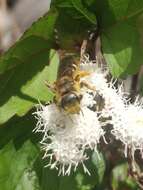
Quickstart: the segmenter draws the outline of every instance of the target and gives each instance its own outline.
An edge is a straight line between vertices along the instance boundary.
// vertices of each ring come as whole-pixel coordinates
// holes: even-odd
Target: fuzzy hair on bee
[[[58,70],[57,79],[53,85],[53,86],[46,84],[55,94],[54,101],[57,106],[65,111],[70,114],[77,114],[81,111],[80,104],[80,103],[82,99],[81,88],[83,87],[84,83],[80,81],[81,78],[90,74],[86,71],[84,71],[80,70],[80,60],[76,57],[72,55],[65,55],[64,57],[63,55],[60,61]]]

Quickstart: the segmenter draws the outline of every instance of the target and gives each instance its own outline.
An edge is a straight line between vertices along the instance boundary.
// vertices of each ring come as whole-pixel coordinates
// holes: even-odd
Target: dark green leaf
[[[83,168],[82,166],[78,168],[76,172],[71,172],[70,176],[58,176],[58,171],[54,170],[51,170],[47,168],[43,168],[42,177],[42,190],[74,190],[90,190],[96,187],[101,184],[105,169],[105,163],[102,154],[99,154],[100,157],[97,156],[97,153],[94,153],[92,157],[92,160],[89,160],[85,163],[91,174],[89,177],[89,175],[84,173]]]
[[[116,27],[115,24],[120,23],[134,17],[143,12],[143,2],[139,0],[122,0],[118,1],[114,0],[106,0],[104,1],[96,0],[94,6],[95,4],[94,10],[96,11],[96,15],[102,28],[111,27],[109,26],[114,25],[114,27]]]
[[[21,146],[27,139],[30,139],[35,143],[39,142],[41,139],[41,135],[37,133],[38,134],[35,134],[32,132],[36,126],[36,120],[32,114],[32,112],[35,112],[36,110],[36,108],[34,108],[33,111],[27,113],[24,117],[20,117],[16,116],[10,119],[10,120],[0,127],[0,148],[1,148],[10,141],[13,140],[15,145],[17,148]]]
[[[65,8],[72,8],[73,6],[71,0],[67,1],[61,0],[52,0],[51,3],[51,4],[55,9],[55,7],[58,8],[58,7]]]
[[[82,14],[84,15],[84,17],[88,19],[91,23],[96,25],[96,18],[95,14],[91,13],[93,12],[88,11],[88,9],[85,9],[87,8],[83,5],[81,0],[72,0],[72,2],[74,6],[77,10],[78,11]]]
[[[123,22],[120,24],[116,24],[116,27],[111,27],[104,32],[102,36],[102,38],[104,54],[108,64],[113,76],[118,77],[122,74],[126,73],[131,74],[136,73],[138,70],[142,62],[143,57],[142,54],[143,53],[140,46],[139,41],[140,41],[139,34],[137,30],[133,25],[126,21],[127,22]]]
[[[41,189],[44,190],[59,190],[60,177],[58,176],[58,172],[55,170],[51,170],[48,168],[43,168],[42,173]],[[69,186],[70,188],[70,183]]]
[[[38,180],[35,171],[31,168],[33,168],[33,164],[37,156],[37,151],[35,147],[31,142],[27,141],[17,152],[11,142],[3,148],[0,152],[0,169],[1,167],[0,174],[0,185],[1,189],[6,190],[10,190],[8,189],[15,190],[29,190],[27,189],[34,190],[38,190],[39,188]]]
[[[52,2],[52,7],[56,7],[59,13],[59,15],[56,23],[56,27],[58,31],[59,40],[60,44],[60,47],[68,51],[73,52],[79,53],[80,46],[84,38],[87,37],[87,31],[94,28],[96,25],[96,18],[95,13],[89,11],[87,7],[83,4],[81,0],[75,1],[76,0],[71,0],[67,2],[63,0],[56,0]],[[67,27],[62,27],[65,26]]]
[[[128,165],[126,163],[122,163],[124,164],[121,164],[115,167],[112,172],[112,188],[118,190],[124,190],[126,188],[128,190],[136,190],[137,188],[137,186],[135,182],[132,178],[128,176]]]
[[[132,74],[136,73],[142,63],[143,57],[143,53],[141,48],[140,41],[139,31],[137,26],[137,22],[139,17],[143,12],[143,1],[137,0],[124,0],[120,1],[110,0],[103,1],[97,0],[93,6],[102,32],[102,36],[103,52],[110,69],[113,76],[117,77],[123,74]]]

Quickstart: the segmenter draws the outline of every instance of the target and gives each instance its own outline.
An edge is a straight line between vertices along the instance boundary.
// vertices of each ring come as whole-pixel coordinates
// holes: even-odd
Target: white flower
[[[84,54],[81,60],[80,61],[80,69],[88,72],[93,72],[97,70],[98,69],[98,65],[97,65],[95,60],[91,60],[89,59],[89,55],[88,54]]]
[[[125,99],[122,87],[122,85],[117,89],[116,87],[115,89],[114,82],[111,80],[109,83],[107,80],[108,71],[107,70],[103,72],[100,67],[99,69],[94,61],[90,61],[88,55],[85,55],[82,60],[81,67],[84,70],[90,71],[91,74],[88,76],[83,78],[82,80],[84,81],[84,80],[88,82],[89,83],[91,87],[95,87],[96,90],[94,92],[94,90],[92,91],[95,97],[97,93],[98,94],[103,98],[104,102],[104,107],[102,111],[102,117],[108,117],[112,116],[112,114],[124,109],[126,103],[126,99]]]
[[[45,152],[44,158],[48,157],[51,161],[46,165],[51,168],[55,168],[59,169],[59,174],[65,175],[69,175],[72,167],[73,167],[75,172],[77,165],[82,164],[85,173],[90,174],[84,163],[84,161],[88,159],[86,152],[87,149],[90,149],[96,151],[97,145],[99,143],[100,137],[104,135],[104,132],[100,125],[96,112],[92,111],[85,106],[85,104],[81,104],[82,113],[78,114],[73,114],[67,115],[64,111],[60,110],[55,104],[44,106],[42,104],[35,114],[38,120],[36,129],[36,132],[43,132],[44,136],[41,142],[43,149]],[[88,96],[86,96],[86,99],[83,98],[83,102],[88,102]]]
[[[88,56],[84,56],[82,60],[81,67],[84,70],[89,72],[86,77],[81,78],[81,82],[85,81],[91,88],[84,87],[81,89],[81,93],[83,96],[81,103],[81,109],[80,114],[68,114],[62,110],[59,109],[54,103],[46,106],[40,105],[35,115],[38,121],[35,130],[37,132],[43,132],[43,138],[41,142],[44,152],[45,150],[44,158],[49,158],[49,162],[47,165],[52,169],[54,168],[59,169],[59,174],[65,175],[69,175],[72,168],[75,170],[79,164],[82,164],[85,173],[87,172],[89,175],[89,172],[85,165],[84,161],[88,159],[88,156],[85,150],[90,149],[96,152],[97,145],[100,141],[100,137],[104,137],[104,130],[100,127],[108,124],[112,124],[113,128],[112,132],[116,138],[122,141],[125,145],[130,146],[134,149],[142,149],[142,135],[143,129],[139,126],[143,125],[141,121],[141,117],[143,116],[142,106],[133,105],[127,106],[127,102],[122,91],[122,87],[116,89],[113,82],[108,82],[106,78],[107,71],[103,73],[96,65],[93,61],[90,61]],[[94,109],[96,104],[98,107],[98,102],[97,98],[98,94],[101,98],[101,101],[104,101],[101,109],[99,110]],[[140,109],[140,116],[136,117],[132,117],[137,114]],[[135,128],[139,128],[140,130],[139,136],[137,136],[138,133]],[[101,118],[106,118],[102,120]]]
[[[99,69],[95,72],[91,73],[91,75],[86,77],[86,82],[87,80],[91,87],[93,86],[97,90],[93,91],[92,90],[93,96],[92,98],[95,97],[95,101],[96,101],[96,95],[98,94],[102,99],[100,100],[104,101],[104,107],[102,107],[102,110],[100,110],[101,117],[106,118],[108,118],[108,122],[104,124],[110,123],[110,121],[109,117],[112,118],[112,115],[117,113],[123,110],[125,106],[127,101],[122,91],[122,86],[120,86],[117,90],[114,86],[114,84],[112,81],[109,83],[106,78],[106,74],[101,72],[101,70]],[[85,80],[84,78],[83,80]],[[91,102],[93,103],[93,101]]]
[[[143,106],[140,104],[139,106],[139,102],[135,102],[134,104],[130,104],[128,105],[117,114],[114,114],[112,117],[113,130],[112,131],[113,135],[125,145],[125,156],[127,156],[127,148],[131,148],[132,150],[132,156],[134,156],[134,153],[138,148],[142,154],[143,148]]]
[[[112,124],[113,128],[112,132],[116,138],[120,140],[125,146],[125,154],[127,157],[127,149],[129,146],[132,150],[132,154],[134,155],[135,150],[139,149],[142,154],[143,150],[143,108],[142,104],[140,104],[138,100],[133,104],[129,104],[128,102],[129,100],[125,98],[125,93],[123,93],[123,89],[122,85],[117,89],[112,81],[108,82],[106,78],[106,76],[107,72],[103,73],[100,69],[97,69],[85,78],[90,83],[91,87],[93,85],[96,89],[96,93],[98,92],[104,100],[104,106],[102,110],[101,111],[101,118],[106,118],[105,122],[104,119],[102,125],[111,124]],[[86,61],[88,63],[87,58]]]

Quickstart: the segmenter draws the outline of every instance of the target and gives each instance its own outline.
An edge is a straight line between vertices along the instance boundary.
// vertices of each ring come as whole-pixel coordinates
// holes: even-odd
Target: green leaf
[[[57,19],[56,25],[56,29],[58,30],[59,43],[61,48],[66,50],[67,51],[79,53],[80,47],[81,44],[84,38],[87,37],[88,30],[93,29],[96,25],[96,17],[94,12],[90,12],[87,7],[83,4],[81,0],[75,1],[76,0],[71,0],[67,2],[63,0],[54,0],[56,1],[52,1],[52,8],[56,8],[58,11],[59,15]],[[67,27],[62,27],[65,26]]]
[[[97,153],[94,153],[91,160],[88,160],[85,164],[86,166],[89,170],[91,174],[89,177],[89,175],[84,173],[83,168],[82,166],[78,167],[77,171],[75,172],[72,171],[70,175],[71,176],[58,176],[58,171],[54,170],[50,170],[49,168],[43,168],[42,173],[42,190],[74,190],[90,190],[94,188],[94,187],[98,187],[101,184],[103,177],[105,169],[105,163],[102,154],[99,154],[100,158],[96,158],[98,157]]]
[[[128,74],[132,74],[137,72],[142,62],[143,57],[142,54],[143,53],[139,43],[140,38],[139,35],[138,31],[133,25],[133,24],[126,21],[122,23],[116,24],[116,27],[112,27],[108,29],[105,30],[107,31],[103,33],[102,38],[103,45],[104,55],[111,71],[113,76],[118,77],[126,72]]]
[[[134,1],[128,0],[117,1],[113,0],[107,0],[103,2],[99,0],[97,0],[94,4],[94,10],[96,13],[97,18],[101,29],[102,34],[102,38],[103,52],[106,60],[111,72],[114,77],[119,77],[120,75],[127,74],[133,74],[137,72],[139,68],[142,63],[143,58],[143,54],[142,49],[140,43],[140,38],[139,29],[137,25],[137,22],[140,16],[143,12],[143,1],[137,0],[132,0]]]
[[[55,10],[51,10],[48,14],[43,17],[33,24],[30,29],[26,31],[20,40],[3,55],[0,60],[0,73],[1,73],[14,67],[17,65],[22,64],[29,64],[29,61],[37,58],[41,54],[48,52],[51,47],[53,47],[54,34],[54,30],[55,24],[58,14]]]
[[[96,168],[98,179],[98,184],[100,185],[102,182],[104,175],[106,167],[106,165],[103,154],[100,152],[101,153],[94,152],[92,155],[92,161],[94,165],[95,169]]]
[[[6,190],[7,190],[6,187],[6,182],[8,178],[10,170],[10,164],[11,160],[14,156],[16,151],[13,145],[11,144],[6,145],[1,151],[0,149],[0,185],[1,189]]]
[[[32,168],[33,168],[33,165],[37,156],[37,151],[35,147],[31,142],[27,141],[18,151],[16,151],[12,143],[7,144],[0,152],[0,169],[1,167],[0,174],[0,185],[1,189],[6,190],[10,190],[8,189],[15,190],[29,190],[27,189],[34,190],[38,190],[39,188],[38,179],[35,172]]]
[[[57,8],[58,10],[59,7],[64,8],[72,8],[73,6],[71,0],[67,1],[63,0],[52,0],[51,3],[51,7]]]
[[[79,48],[82,41],[87,35],[86,31],[92,29],[96,26],[96,17],[97,17],[99,27],[100,25],[100,29],[102,40],[103,52],[108,65],[113,76],[116,77],[123,75],[136,73],[140,67],[142,63],[143,58],[143,54],[140,42],[139,26],[137,24],[139,18],[143,11],[143,2],[139,0],[124,0],[120,1],[110,0],[103,1],[97,0],[95,1],[91,0],[89,1],[73,0],[66,2],[63,0],[55,0],[52,6],[58,8],[59,16],[57,20],[56,26],[58,30],[60,42],[61,47],[69,51],[76,51],[77,46]],[[61,27],[65,25],[67,27]],[[95,13],[97,14],[95,18]]]
[[[96,25],[96,18],[95,14],[94,14],[87,9],[86,8],[82,3],[82,1],[80,0],[72,0],[72,2],[74,6],[77,10],[78,11],[82,14],[84,15],[84,17],[88,19],[91,23]]]
[[[21,64],[9,71],[8,71],[1,76],[1,84],[3,84],[0,88],[0,124],[1,124],[5,122],[9,119],[16,114],[20,116],[22,116],[26,114],[33,106],[33,105],[38,103],[38,100],[43,101],[49,101],[53,97],[52,93],[48,90],[44,83],[45,79],[51,82],[55,80],[56,78],[57,71],[58,65],[58,58],[57,54],[53,51],[52,51],[49,58],[49,54],[48,52],[44,52],[38,55],[32,59],[28,60],[26,64]],[[50,62],[50,63],[49,67],[48,65],[48,58]]]
[[[118,190],[124,190],[126,188],[128,190],[135,190],[137,189],[137,185],[134,180],[130,177],[129,178],[128,171],[128,165],[126,163],[122,163],[124,164],[121,164],[115,167],[112,172],[112,188]]]
[[[41,135],[37,133],[38,134],[35,134],[32,132],[36,126],[36,121],[33,115],[31,113],[36,111],[36,107],[33,111],[27,113],[24,117],[20,117],[16,116],[12,118],[7,122],[0,127],[0,148],[1,148],[5,145],[10,141],[13,140],[14,143],[17,148],[21,146],[27,139],[31,139],[35,144],[36,141],[36,143],[40,141],[41,139]]]
[[[96,15],[100,24],[102,28],[110,27],[111,25],[115,27],[117,27],[114,25],[120,22],[125,21],[138,15],[143,12],[143,2],[139,0],[122,0],[118,1],[114,0],[106,0],[103,2],[99,0],[97,0],[93,2],[95,6],[91,5],[93,6],[95,11],[96,11]]]
[[[54,36],[54,30],[55,24],[58,14],[53,8],[48,14],[43,17],[33,24],[31,28],[23,35],[21,39],[2,56],[0,60],[0,74],[1,72],[0,79],[1,83],[0,90],[0,125],[15,115],[23,116],[32,108],[35,103],[38,103],[38,100],[45,101],[49,101],[53,97],[51,92],[48,90],[44,84],[44,81],[47,80],[51,82],[55,80],[57,71],[58,60],[57,55],[49,55],[50,48],[53,47],[54,39],[53,34]],[[50,66],[47,65],[50,64]]]
[[[48,168],[44,168],[43,166],[42,170],[42,174],[41,187],[42,190],[59,190],[60,177],[58,176],[58,172],[55,170],[51,170]],[[69,186],[70,188],[70,183]]]

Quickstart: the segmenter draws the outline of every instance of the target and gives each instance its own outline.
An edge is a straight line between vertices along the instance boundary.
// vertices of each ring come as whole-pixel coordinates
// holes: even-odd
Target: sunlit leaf
[[[33,60],[29,60],[26,64],[21,64],[9,71],[8,71],[2,75],[0,79],[2,84],[3,84],[0,88],[0,122],[1,124],[5,122],[9,119],[16,114],[20,116],[22,116],[28,112],[33,106],[33,105],[38,104],[38,100],[43,101],[48,101],[52,98],[52,94],[51,93],[45,85],[45,80],[47,80],[51,82],[55,80],[56,78],[58,63],[58,57],[53,50],[50,55],[50,57],[48,52],[44,52],[36,56]]]
[[[100,0],[96,0],[98,1],[95,1],[95,10],[98,21],[101,28],[102,34],[102,38],[103,52],[106,59],[108,65],[113,76],[118,77],[123,74],[133,74],[137,72],[141,64],[143,64],[142,59],[143,61],[143,53],[140,42],[140,37],[139,30],[137,24],[138,19],[143,12],[143,2],[138,0],[132,0],[134,1],[128,0],[117,1],[113,0],[107,0],[103,2],[100,1]]]

